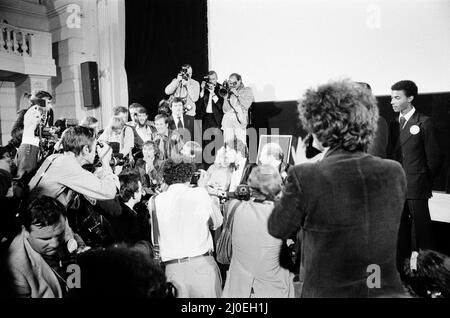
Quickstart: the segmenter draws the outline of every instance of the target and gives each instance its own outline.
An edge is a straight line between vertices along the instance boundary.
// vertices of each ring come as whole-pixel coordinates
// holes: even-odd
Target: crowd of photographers
[[[105,297],[122,295],[126,297],[295,297],[294,284],[300,279],[305,296],[366,296],[366,287],[336,288],[333,294],[328,287],[314,285],[306,275],[319,275],[299,261],[302,254],[310,256],[302,245],[301,232],[308,241],[308,226],[296,211],[310,210],[327,201],[326,194],[317,202],[309,191],[324,192],[330,184],[319,185],[321,178],[310,181],[309,188],[296,181],[299,174],[307,181],[310,172],[290,169],[281,147],[275,143],[268,143],[261,149],[258,163],[249,162],[245,132],[249,119],[248,111],[253,100],[251,90],[243,85],[241,75],[233,73],[223,85],[217,84],[217,74],[211,70],[201,84],[192,79],[192,67],[184,65],[181,72],[165,89],[170,98],[161,102],[154,120],[149,120],[146,108],[138,103],[114,108],[112,118],[101,131],[96,118],[88,117],[77,123],[65,120],[55,122],[49,93],[41,91],[31,94],[28,107],[20,112],[9,143],[1,149],[0,176],[2,213],[0,222],[2,294],[9,297]],[[404,296],[392,270],[398,224],[405,193],[405,181],[399,165],[382,166],[378,173],[399,174],[385,188],[400,201],[386,207],[385,212],[393,211],[399,215],[393,222],[387,214],[378,215],[391,225],[386,231],[386,223],[364,224],[373,231],[371,240],[382,236],[394,241],[381,247],[377,259],[390,276],[377,296]],[[331,96],[335,90],[353,100],[356,111],[336,115],[335,120],[357,125],[366,131],[352,133],[369,137],[353,142],[346,132],[332,138],[345,138],[350,153],[367,150],[375,130],[371,111],[375,105],[372,94],[345,81],[326,88]],[[223,130],[224,142],[215,153],[215,162],[209,166],[203,160],[204,145],[193,141],[196,119],[202,121],[203,129],[213,128]],[[307,117],[314,113],[304,101],[301,119],[311,123],[326,119]],[[347,275],[366,284],[357,266],[362,259],[353,255],[355,270]],[[440,254],[430,251],[416,256],[416,262],[426,256],[446,261]],[[348,278],[331,278],[322,272],[322,277],[339,286]],[[404,273],[405,278],[417,283],[415,272]],[[79,278],[70,269],[74,263],[80,266]],[[326,149],[315,137],[319,154]],[[307,222],[317,222],[315,232],[323,224],[312,217]],[[381,163],[375,160],[366,164],[372,169]],[[374,191],[377,200],[385,194]],[[354,169],[356,161],[352,161],[348,169]],[[331,253],[329,246],[320,253]],[[305,100],[314,103],[310,95]],[[352,205],[346,211],[359,208]],[[320,231],[330,231],[331,225]]]

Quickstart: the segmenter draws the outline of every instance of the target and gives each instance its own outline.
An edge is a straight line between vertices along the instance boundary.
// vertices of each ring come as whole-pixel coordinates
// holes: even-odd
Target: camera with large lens
[[[189,67],[184,67],[186,66],[182,67],[180,73],[181,75],[183,80],[188,81],[189,79]]]
[[[122,153],[113,153],[111,157],[111,159],[109,163],[111,167],[122,166],[124,166],[127,162],[127,158],[124,157]]]
[[[228,95],[231,88],[228,81],[224,81],[224,82],[219,89],[219,96],[223,98],[224,98]]]
[[[190,184],[193,186],[198,186],[198,182],[200,178],[201,174],[200,171],[196,171],[191,178],[191,180]]]

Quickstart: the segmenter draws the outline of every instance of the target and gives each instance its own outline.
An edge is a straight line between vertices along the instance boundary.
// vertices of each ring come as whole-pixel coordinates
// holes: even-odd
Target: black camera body
[[[193,186],[198,186],[198,182],[200,178],[201,174],[199,171],[196,171],[191,178],[191,180],[190,184]]]
[[[183,80],[188,81],[189,79],[189,73],[188,75],[189,68],[187,67],[182,67],[180,73],[183,79]]]
[[[222,191],[224,192],[219,192],[217,195],[221,200],[236,199],[243,201],[249,201],[251,197],[250,188],[247,184],[241,184],[237,186],[235,191],[233,192],[228,192]]]
[[[224,83],[220,86],[219,91],[219,95],[223,98],[225,98],[228,94],[229,96],[230,90],[235,86],[230,85],[229,81],[224,81]]]
[[[123,154],[121,153],[113,153],[111,157],[111,159],[109,163],[111,167],[122,166],[124,166],[127,162],[127,158],[124,158]]]

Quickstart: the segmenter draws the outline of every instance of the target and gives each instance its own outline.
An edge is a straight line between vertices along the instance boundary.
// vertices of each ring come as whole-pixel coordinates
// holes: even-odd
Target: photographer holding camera
[[[252,170],[248,182],[248,186],[238,190],[238,200],[231,200],[225,213],[225,223],[229,217],[233,218],[231,231],[232,243],[231,262],[222,296],[226,298],[242,298],[246,297],[264,298],[268,297],[285,298],[294,298],[293,275],[286,269],[280,266],[280,257],[283,241],[272,236],[268,231],[268,220],[273,208],[273,202],[281,190],[282,178],[275,167],[268,165],[261,165]],[[234,207],[234,215],[229,214]]]
[[[188,64],[184,64],[182,67],[180,72],[175,79],[172,80],[170,84],[165,87],[165,93],[172,98],[177,97],[181,98],[185,101],[184,105],[185,107],[186,115],[192,116],[196,116],[196,107],[195,103],[199,98],[200,86],[198,82],[192,78],[193,71],[191,66]]]
[[[63,154],[55,154],[48,157],[31,180],[29,184],[31,198],[46,195],[57,199],[67,207],[72,198],[78,193],[90,198],[98,200],[106,200],[114,198],[119,187],[118,177],[114,175],[110,165],[112,149],[106,144],[99,145],[95,139],[94,132],[91,128],[76,126],[66,130],[62,138]],[[96,150],[102,165],[95,174],[83,169],[82,165],[89,164],[93,164],[95,158]]]
[[[209,71],[205,77],[201,84],[200,98],[199,100],[197,112],[197,118],[202,119],[202,124],[203,132],[209,128],[220,128],[222,122],[223,114],[223,98],[219,94],[220,84],[217,83],[217,73],[214,71]]]
[[[248,111],[254,100],[253,92],[250,87],[245,87],[239,74],[233,73],[220,89],[219,95],[224,98],[223,107],[224,116],[221,123],[224,134],[224,140],[228,140],[236,137],[243,141],[246,145],[246,130],[249,119]]]

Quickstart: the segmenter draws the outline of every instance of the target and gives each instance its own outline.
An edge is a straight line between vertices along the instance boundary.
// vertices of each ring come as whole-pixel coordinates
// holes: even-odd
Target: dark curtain
[[[126,48],[125,67],[127,72],[129,93],[129,103],[138,102],[145,106],[148,110],[151,119],[157,112],[158,101],[167,97],[164,92],[165,87],[179,72],[182,64],[190,64],[193,68],[193,78],[200,82],[202,78],[208,71],[207,7],[207,0],[126,0]]]

